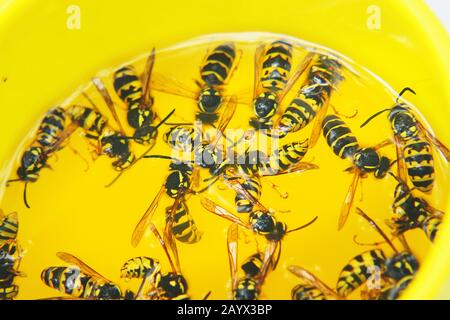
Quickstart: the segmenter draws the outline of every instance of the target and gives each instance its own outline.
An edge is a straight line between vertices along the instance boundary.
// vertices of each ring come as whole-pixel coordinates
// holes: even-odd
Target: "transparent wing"
[[[230,221],[250,230],[252,230],[251,226],[247,223],[246,223],[241,220],[236,216],[232,214],[225,209],[221,207],[216,204],[211,200],[206,198],[202,198],[201,203],[204,208],[210,212]]]
[[[344,226],[347,220],[350,213],[356,192],[357,187],[360,176],[360,172],[357,168],[355,170],[352,182],[348,190],[339,218],[338,226],[338,230],[341,230]]]
[[[152,76],[155,59],[155,48],[153,48],[147,60],[145,70],[143,74],[142,81],[144,90],[143,93],[143,104],[146,106],[152,106],[149,104],[152,104],[151,97],[151,76]]]
[[[299,63],[299,64],[291,75],[286,85],[283,90],[282,90],[278,96],[278,103],[282,103],[281,102],[297,81],[302,74],[308,69],[312,62],[315,55],[314,53],[309,53],[301,63]]]
[[[427,129],[425,127],[422,123],[417,120],[418,127],[425,136],[427,140],[437,148],[440,153],[444,156],[447,161],[450,161],[450,151],[447,146],[440,141],[436,136]]]
[[[216,136],[211,144],[214,148],[222,136],[225,136],[225,130],[232,118],[236,110],[237,104],[237,97],[235,96],[231,96],[223,107],[223,110],[219,119],[217,128],[217,132]]]
[[[238,281],[237,272],[238,264],[237,260],[238,254],[238,225],[234,223],[230,225],[228,230],[227,241],[228,255],[232,285],[233,291],[236,290]]]
[[[173,260],[168,247],[166,243],[153,223],[149,223],[148,227],[154,234],[165,252],[171,266],[172,271],[178,273],[177,267]]]
[[[403,150],[403,145],[399,138],[396,136],[394,136],[395,142],[396,151],[397,159],[397,173],[398,177],[401,181],[406,182],[408,178],[408,175],[406,166],[404,161]]]
[[[136,247],[139,243],[141,241],[142,237],[149,226],[151,222],[151,220],[158,206],[160,200],[162,196],[166,190],[165,185],[162,185],[161,189],[160,190],[139,222],[135,228],[133,233],[132,236],[131,243],[133,247]]]
[[[289,266],[288,269],[293,274],[301,279],[309,285],[310,285],[317,288],[323,293],[326,295],[331,296],[337,299],[342,299],[344,298],[339,295],[332,289],[317,277],[313,274],[307,270],[301,267],[297,266]]]
[[[120,132],[123,136],[126,136],[126,134],[121,122],[117,113],[117,109],[112,99],[103,82],[100,78],[94,77],[93,79],[92,77],[92,82],[102,97],[106,104],[119,128]]]
[[[245,188],[242,184],[241,182],[236,179],[230,179],[232,180],[227,180],[224,182],[232,188],[232,189],[236,191],[236,193],[241,195],[245,197],[245,199],[251,202],[253,206],[263,211],[269,212],[269,210],[257,199],[249,192]]]
[[[316,165],[312,163],[306,162],[299,162],[295,164],[294,164],[291,166],[290,166],[285,170],[280,171],[277,173],[272,176],[275,176],[293,173],[300,173],[306,171],[315,169],[319,169],[319,166]]]
[[[260,73],[262,65],[262,60],[264,56],[265,46],[266,45],[262,44],[257,47],[255,51],[254,62],[254,87],[253,96],[254,98],[258,96],[260,92],[261,88],[261,80]]]
[[[154,73],[151,80],[151,84],[152,90],[154,90],[170,94],[188,98],[193,100],[197,100],[197,97],[199,93],[197,87],[191,88],[182,83],[175,79],[158,73]]]
[[[322,124],[325,117],[326,116],[329,104],[329,98],[325,103],[320,109],[316,116],[313,129],[312,130],[309,142],[310,148],[314,147],[316,144],[319,138],[322,131]]]
[[[64,261],[64,262],[78,266],[82,272],[93,277],[106,282],[112,282],[97,272],[85,263],[75,256],[69,253],[65,252],[57,252],[57,257]]]
[[[177,273],[181,273],[181,269],[180,265],[178,252],[175,239],[173,234],[173,230],[174,216],[177,209],[184,200],[184,192],[180,192],[174,202],[174,203],[166,217],[166,223],[164,231],[164,240],[168,245],[171,250],[175,264],[176,269],[173,271]]]

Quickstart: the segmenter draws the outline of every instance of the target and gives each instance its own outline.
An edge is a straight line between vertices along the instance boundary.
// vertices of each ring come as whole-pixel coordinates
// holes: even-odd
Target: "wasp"
[[[178,257],[178,253],[174,236],[172,228],[174,226],[171,220],[166,225],[164,232],[164,239],[160,234],[153,223],[149,222],[147,226],[154,234],[164,251],[171,267],[171,271],[166,273],[162,272],[159,261],[155,259],[147,257],[142,257],[134,258],[126,262],[122,270],[122,277],[131,278],[143,279],[136,297],[141,297],[143,293],[147,298],[161,300],[185,300],[190,299],[187,293],[188,289],[187,281],[181,273],[180,263]],[[145,290],[147,285],[152,286],[149,291]],[[177,201],[173,208],[179,205]]]
[[[357,213],[370,223],[370,224],[383,238],[387,242],[394,252],[392,256],[386,257],[385,253],[379,249],[370,250],[356,256],[349,261],[342,270],[339,276],[336,289],[338,294],[345,297],[364,284],[368,284],[369,278],[379,283],[371,283],[373,287],[362,293],[369,298],[386,299],[397,299],[401,292],[400,288],[404,288],[406,279],[411,279],[415,275],[419,268],[419,263],[415,257],[408,251],[398,251],[393,244],[379,226],[359,208],[357,208]]]
[[[359,146],[357,139],[353,134],[347,124],[335,115],[329,115],[324,118],[322,125],[323,131],[323,135],[333,152],[339,157],[343,159],[348,159],[352,162],[352,166],[345,171],[354,173],[352,182],[347,193],[343,207],[339,218],[338,229],[342,229],[346,222],[350,212],[354,198],[356,189],[360,178],[365,176],[369,173],[373,173],[375,178],[380,179],[385,177],[390,168],[391,164],[389,158],[379,154],[378,150],[391,142],[387,140],[375,146],[369,148],[365,147],[363,148]]]
[[[195,81],[197,88],[194,89],[184,85],[173,79],[158,74],[152,82],[152,88],[155,90],[189,98],[197,102],[198,111],[196,114],[196,119],[204,123],[213,124],[219,119],[219,111],[222,107],[224,102],[227,97],[224,95],[226,86],[229,82],[238,66],[241,54],[241,51],[236,49],[235,44],[231,42],[227,42],[219,45],[207,53],[200,67],[200,80]]]
[[[105,155],[116,160],[111,164],[116,171],[121,171],[129,167],[134,162],[135,157],[130,148],[129,141],[120,133],[108,126],[106,118],[95,108],[85,107],[87,106],[74,105],[67,110],[67,114],[71,117],[72,121],[84,130],[85,136],[94,148],[94,156]]]
[[[118,285],[107,279],[78,258],[69,253],[63,252],[58,252],[57,257],[72,266],[58,266],[50,267],[43,270],[41,274],[41,280],[48,286],[70,296],[70,298],[80,299],[103,300],[117,300],[122,298],[122,292]],[[65,299],[63,296],[61,299]]]
[[[269,242],[264,253],[259,252],[249,257],[241,266],[241,268],[245,273],[244,277],[239,278],[237,274],[238,264],[238,225],[234,223],[228,228],[227,244],[232,286],[232,295],[235,300],[257,300],[260,295],[262,286],[267,276],[270,269],[274,267],[274,259],[276,248],[273,242]]]
[[[30,208],[27,198],[27,186],[29,182],[34,183],[39,179],[40,171],[44,168],[51,168],[47,163],[50,156],[64,147],[64,143],[72,134],[77,127],[71,124],[67,125],[66,122],[66,118],[64,109],[57,107],[48,111],[41,122],[35,138],[31,144],[31,146],[26,149],[21,156],[20,165],[17,170],[17,179],[8,180],[8,183],[21,181],[24,182],[23,200],[26,207]]]
[[[311,135],[310,142],[310,146],[314,146],[319,138],[321,129],[321,124],[327,112],[331,96],[340,82],[344,79],[342,72],[342,65],[340,61],[330,56],[324,55],[315,55],[310,65],[308,75],[297,94],[284,111],[275,126],[275,130],[280,138],[284,137],[291,132],[296,132],[304,128],[316,118],[315,123]],[[348,117],[355,117],[357,112],[355,114]],[[337,110],[333,111],[338,114]]]
[[[413,192],[404,181],[392,174],[391,174],[398,182],[394,192],[394,202],[392,206],[393,211],[396,216],[390,220],[385,221],[393,230],[393,234],[396,236],[402,234],[410,229],[421,228],[424,232],[429,240],[433,242],[436,236],[445,213],[431,206],[425,199],[414,196],[412,192]]]
[[[10,300],[17,296],[20,288],[14,282],[16,276],[24,276],[24,274],[19,271],[20,263],[22,255],[21,249],[16,240],[19,225],[17,212],[13,212],[6,215],[0,209],[0,222],[1,220],[0,229],[0,300]]]
[[[237,100],[236,96],[231,96],[224,104],[226,109],[220,115],[213,139],[203,139],[203,134],[201,129],[195,126],[176,126],[169,129],[164,138],[171,148],[178,151],[187,152],[194,159],[192,163],[202,168],[209,169],[211,173],[224,159],[224,147],[219,147],[219,143],[223,137],[225,137],[225,130],[232,118],[235,112],[237,104]]]
[[[429,131],[419,119],[419,118],[407,103],[399,101],[403,94],[408,91],[414,94],[416,93],[410,88],[406,87],[399,94],[393,107],[382,110],[373,115],[362,124],[361,127],[365,126],[373,119],[382,113],[389,112],[388,117],[393,134],[397,150],[397,158],[398,176],[403,182],[409,179],[415,188],[423,192],[428,193],[432,191],[435,177],[433,155],[431,145],[438,149],[437,150],[443,154],[447,161],[450,161],[450,150]]]
[[[302,280],[301,284],[297,285],[292,289],[291,294],[292,300],[327,300],[331,299],[336,300],[343,300],[344,298],[326,284],[311,272],[299,266],[289,266],[288,269],[291,273],[298,277]]]
[[[311,60],[310,55],[291,75],[293,48],[291,44],[283,40],[278,40],[268,44],[262,44],[258,46],[255,52],[254,63],[254,88],[252,105],[255,116],[250,121],[250,125],[257,130],[264,129],[269,129],[273,126],[272,119],[277,112],[280,104],[286,95],[306,68]]]
[[[187,207],[185,203],[185,196],[190,193],[196,193],[191,189],[198,186],[198,169],[194,168],[192,164],[173,159],[169,166],[170,172],[160,190],[144,214],[134,230],[132,237],[132,246],[137,246],[148,227],[163,195],[165,194],[174,200],[174,204],[170,209],[166,209],[166,225],[170,226],[171,232],[174,228],[178,238],[187,241],[190,239],[195,242],[200,240],[201,234],[195,225],[194,221],[190,216],[188,210],[182,209]],[[189,222],[189,228],[186,228],[186,222]],[[184,216],[176,215],[182,213]]]
[[[127,120],[129,125],[134,129],[133,140],[141,144],[154,144],[157,134],[157,129],[153,123],[156,117],[152,109],[154,103],[154,99],[151,94],[151,80],[155,59],[155,50],[153,49],[147,60],[145,69],[141,81],[136,72],[133,66],[129,65],[118,69],[114,74],[113,86],[116,93],[128,108],[127,113]],[[109,102],[108,106],[115,117],[118,118],[114,104]],[[100,83],[100,79],[94,79],[98,85]]]
[[[228,180],[227,183],[232,189],[246,197],[248,200],[252,202],[253,208],[252,212],[249,215],[249,222],[244,222],[241,219],[215,203],[212,200],[202,197],[201,202],[202,206],[208,211],[243,227],[248,230],[265,237],[268,241],[272,241],[281,247],[281,240],[288,234],[305,228],[314,223],[318,219],[316,217],[306,224],[294,229],[289,230],[285,223],[277,220],[273,213],[250,194],[242,185],[238,180]]]

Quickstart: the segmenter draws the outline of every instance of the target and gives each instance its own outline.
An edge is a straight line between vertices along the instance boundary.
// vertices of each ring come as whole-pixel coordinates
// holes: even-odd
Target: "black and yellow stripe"
[[[151,280],[156,278],[156,275],[160,273],[161,267],[159,261],[155,259],[143,256],[139,257],[135,257],[130,259],[126,261],[121,269],[121,277],[128,279],[142,279],[147,277]]]
[[[292,45],[285,41],[280,40],[269,44],[264,54],[261,69],[261,86],[266,89],[272,92],[280,91],[284,89],[288,81],[292,63]]]
[[[116,70],[114,74],[113,86],[117,94],[124,103],[128,106],[132,106],[141,102],[143,98],[143,90],[142,83],[133,66],[129,65]]]
[[[259,176],[244,176],[244,180],[242,184],[243,188],[251,195],[256,199],[259,200],[261,196],[261,182]],[[247,213],[252,212],[253,206],[250,200],[246,196],[236,192],[235,200],[236,208],[237,208],[237,212],[242,213]]]
[[[302,141],[300,142],[294,142],[286,144],[277,150],[273,152],[270,158],[270,164],[272,172],[278,172],[288,170],[292,166],[296,164],[302,160],[308,150],[308,141]]]
[[[425,233],[427,237],[430,241],[434,242],[436,236],[439,230],[439,228],[443,218],[441,216],[431,215],[430,215],[423,221],[422,225],[422,229]]]
[[[367,251],[352,258],[344,267],[340,273],[336,288],[338,294],[344,297],[348,296],[352,292],[365,283],[372,275],[370,271],[370,267],[378,267],[381,273],[386,259],[384,252],[378,249]]]
[[[41,274],[41,280],[49,287],[57,290],[62,293],[67,294],[75,298],[90,299],[120,299],[122,296],[120,288],[116,285],[112,283],[103,281],[99,279],[94,279],[92,276],[84,274],[78,267],[50,267],[43,270]]]
[[[178,241],[189,244],[194,244],[201,240],[202,233],[198,228],[194,220],[189,212],[189,210],[185,202],[181,202],[173,215],[173,221],[172,232],[174,236]],[[166,208],[166,213],[170,213],[171,207]]]
[[[0,241],[2,241],[15,240],[18,232],[19,223],[18,219],[18,215],[16,212],[12,212],[5,216],[3,220],[0,225]]]
[[[414,187],[423,192],[430,192],[433,187],[435,178],[434,163],[431,146],[426,140],[418,136],[404,141],[403,149],[404,159],[409,177]]]
[[[316,116],[320,109],[324,107],[328,103],[333,89],[336,84],[344,78],[340,71],[341,65],[338,61],[330,57],[324,56],[320,56],[311,67],[308,77],[304,86],[302,86],[297,95],[287,107],[280,119],[278,128],[283,136],[290,132],[295,132],[300,130],[307,126]]]
[[[46,115],[42,121],[38,130],[37,135],[36,142],[44,148],[51,148],[55,146],[59,141],[62,132],[64,131],[66,119],[65,114],[65,110],[59,107],[57,107],[50,110]]]
[[[41,280],[48,286],[61,292],[77,298],[86,298],[90,297],[93,291],[94,283],[91,277],[83,274],[79,268],[71,267],[51,267],[43,270],[41,274]]]
[[[253,278],[257,276],[261,271],[263,266],[264,254],[260,252],[255,254],[254,254],[249,257],[242,263],[241,268],[244,272],[247,277],[251,277]]]
[[[326,297],[322,291],[317,288],[313,286],[309,286],[304,284],[299,284],[294,287],[291,292],[291,296],[292,300],[326,300]]]
[[[178,151],[189,152],[194,151],[195,147],[201,144],[202,138],[202,134],[198,129],[193,126],[180,125],[172,127],[164,134],[163,139],[171,148]]]
[[[229,76],[231,71],[233,67],[236,56],[236,51],[234,43],[224,43],[214,48],[207,56],[205,60],[200,69],[200,74],[202,79],[207,86],[211,87],[220,86],[224,84]]]
[[[328,144],[336,155],[343,159],[351,157],[356,153],[359,148],[359,146],[356,138],[351,131],[348,125],[337,116],[335,115],[327,115],[322,122],[323,134]]]
[[[5,286],[0,285],[0,300],[11,300],[17,296],[19,292],[19,288],[17,285],[11,284],[13,285]]]
[[[89,135],[97,136],[101,134],[105,128],[107,124],[107,119],[102,115],[93,109],[91,108],[78,105],[74,105],[67,109],[67,113],[73,122],[76,123],[79,127],[83,128],[85,132]]]

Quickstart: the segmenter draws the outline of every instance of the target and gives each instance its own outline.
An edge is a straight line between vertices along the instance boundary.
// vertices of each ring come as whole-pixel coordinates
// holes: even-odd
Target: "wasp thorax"
[[[419,263],[415,257],[411,253],[407,252],[401,252],[386,260],[385,269],[384,275],[397,281],[407,276],[414,275],[418,271],[419,267]]]
[[[195,163],[203,168],[215,168],[221,159],[221,155],[220,150],[219,150],[208,144],[204,144],[195,150]]]
[[[278,107],[277,100],[276,102],[276,97],[273,93],[267,92],[263,92],[265,93],[260,94],[254,101],[253,105],[254,111],[257,117],[259,118],[263,118],[263,119],[272,117],[275,113]]]
[[[167,178],[165,183],[165,187],[167,191],[167,193],[170,197],[175,198],[178,194],[180,190],[181,189],[185,189],[189,188],[189,177],[186,173],[179,171],[172,171]]]
[[[379,155],[374,149],[370,148],[364,148],[357,151],[354,156],[354,163],[356,167],[365,172],[372,172],[376,170],[379,166],[380,164],[380,160],[381,160]]]
[[[143,109],[139,107],[139,104],[137,104],[136,107],[129,109],[127,113],[127,119],[130,126],[136,129],[137,129],[143,126],[147,126],[152,123],[154,116],[153,112],[151,110],[147,109]]]
[[[274,232],[277,222],[273,216],[268,212],[267,212],[259,210],[252,212],[250,215],[250,221],[252,225],[254,231],[261,234],[268,234]]]
[[[222,101],[222,99],[219,92],[216,90],[212,88],[207,87],[202,90],[198,98],[198,105],[201,111],[205,113],[215,113],[220,106]]]
[[[390,112],[389,117],[394,133],[404,139],[414,137],[418,135],[417,123],[415,118],[404,104],[399,104],[393,108]]]

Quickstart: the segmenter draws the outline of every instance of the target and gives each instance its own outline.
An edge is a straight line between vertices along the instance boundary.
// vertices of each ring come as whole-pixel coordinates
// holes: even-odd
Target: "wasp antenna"
[[[409,87],[406,87],[402,89],[398,96],[396,100],[397,103],[401,97],[402,97],[404,93],[409,92],[415,95],[416,95],[416,93],[413,89]]]
[[[376,113],[368,118],[364,123],[360,125],[360,128],[363,128],[365,126],[372,120],[378,116],[383,113],[391,110],[391,108],[388,108],[384,109]]]
[[[287,233],[289,233],[297,231],[305,228],[309,226],[315,222],[318,218],[318,216],[315,217],[309,222],[301,226],[291,230],[287,231]]]
[[[27,200],[27,188],[28,182],[25,182],[24,187],[23,195],[23,199],[24,203],[27,208],[31,208]]]
[[[380,227],[376,224],[376,222],[372,219],[359,208],[356,208],[357,214],[364,218],[365,220],[369,222],[369,223],[373,228],[377,230],[377,231],[389,245],[393,250],[396,253],[398,253],[398,251],[390,240]]]
[[[155,129],[157,129],[162,125],[174,114],[176,109],[173,109],[168,115],[155,126]]]
[[[162,159],[174,161],[178,159],[176,159],[174,158],[169,156],[161,155],[147,155],[142,158],[149,159]]]

